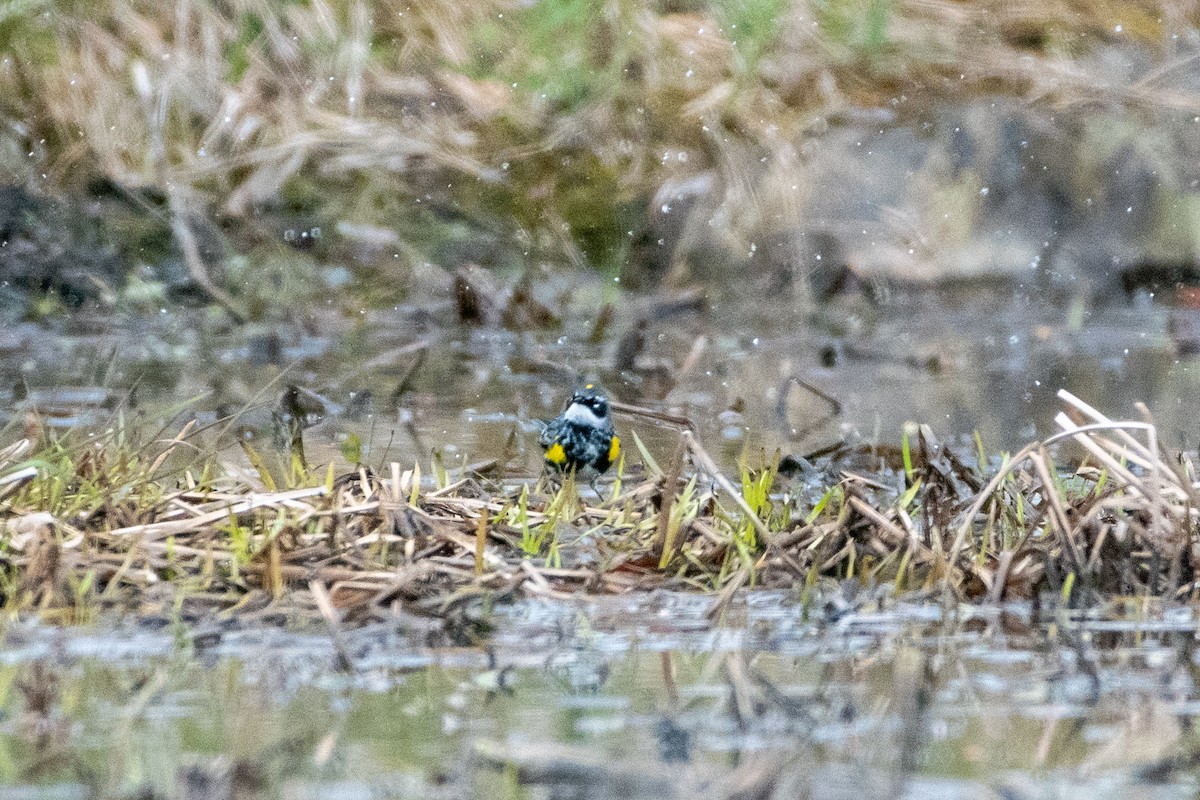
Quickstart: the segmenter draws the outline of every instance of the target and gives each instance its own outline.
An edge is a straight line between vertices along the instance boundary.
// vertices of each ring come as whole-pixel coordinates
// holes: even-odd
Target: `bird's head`
[[[608,399],[591,384],[587,384],[572,395],[564,414],[568,420],[580,424],[598,426],[606,426],[609,422],[610,409]]]

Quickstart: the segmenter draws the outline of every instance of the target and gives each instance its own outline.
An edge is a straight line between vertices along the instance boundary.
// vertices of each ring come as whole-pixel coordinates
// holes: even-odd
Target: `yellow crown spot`
[[[561,465],[565,463],[567,459],[564,449],[561,443],[556,441],[548,448],[545,455],[545,459],[557,465]]]
[[[610,463],[616,461],[620,452],[620,446],[619,437],[613,435],[608,453],[608,460]]]
[[[594,384],[588,384],[584,387],[589,390],[594,389]]]

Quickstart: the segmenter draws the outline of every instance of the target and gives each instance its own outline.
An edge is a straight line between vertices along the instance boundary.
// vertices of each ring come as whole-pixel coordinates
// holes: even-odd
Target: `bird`
[[[538,442],[545,451],[545,462],[548,467],[560,472],[589,477],[592,482],[607,470],[620,455],[620,441],[612,424],[608,398],[593,384],[588,384],[573,393],[562,414],[552,420],[544,422]]]

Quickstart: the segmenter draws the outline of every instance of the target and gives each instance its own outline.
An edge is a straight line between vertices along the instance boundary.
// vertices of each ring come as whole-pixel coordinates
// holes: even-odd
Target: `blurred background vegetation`
[[[1174,231],[1128,259],[1185,262],[1194,255],[1198,215],[1190,175],[1163,163],[1195,149],[1200,76],[1194,65],[1198,4],[1173,0],[503,0],[178,0],[170,3],[105,0],[11,0],[0,8],[0,183],[16,188],[8,208],[55,198],[40,217],[50,229],[97,219],[105,233],[77,232],[55,251],[105,252],[127,266],[90,265],[85,285],[133,282],[153,306],[160,286],[194,288],[197,270],[179,243],[179,218],[187,221],[214,281],[236,293],[249,314],[279,292],[359,291],[354,301],[382,307],[403,300],[422,265],[591,270],[641,289],[702,279],[720,285],[758,263],[767,289],[791,285],[795,268],[810,273],[824,252],[867,272],[879,268],[904,278],[1015,270],[1037,262],[1040,243],[1098,198],[1124,164],[1155,174],[1152,214],[1139,227]],[[1014,188],[1007,201],[996,188],[1014,168],[1051,203],[1046,224],[1012,252],[978,244],[989,225],[1000,230],[1032,204]],[[862,136],[905,129],[903,141],[880,140],[882,150],[916,154],[880,167],[866,159]],[[856,233],[836,227],[865,202],[885,230]],[[28,222],[0,203],[0,232],[37,239]],[[330,277],[305,251],[351,269]],[[1011,154],[1032,147],[1040,171]],[[848,183],[868,192],[837,204]],[[856,161],[855,168],[829,173],[828,164]],[[1124,191],[1109,204],[1123,212],[1129,199]],[[1111,225],[1078,226],[1088,236]],[[901,198],[883,184],[906,184]],[[1058,183],[1034,173],[1066,174]]]

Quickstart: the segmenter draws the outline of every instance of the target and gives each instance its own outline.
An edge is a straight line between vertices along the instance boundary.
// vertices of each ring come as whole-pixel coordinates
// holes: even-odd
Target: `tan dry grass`
[[[825,582],[846,580],[986,602],[1026,598],[1091,604],[1126,595],[1187,599],[1198,597],[1195,490],[1190,464],[1160,450],[1152,422],[1116,423],[1065,392],[1062,431],[1087,453],[1083,463],[1069,472],[1049,460],[1053,441],[1032,444],[987,475],[920,432],[902,494],[885,473],[878,478],[844,470],[818,504],[782,481],[771,468],[743,472],[740,489],[719,471],[692,434],[684,430],[676,455],[664,471],[618,487],[601,504],[583,504],[571,482],[545,493],[531,482],[497,486],[470,474],[436,488],[394,463],[387,478],[360,469],[333,480],[332,472],[314,472],[295,490],[263,491],[241,480],[211,478],[211,467],[174,477],[155,477],[191,430],[140,453],[87,451],[81,459],[49,453],[30,467],[19,467],[27,442],[9,447],[1,464],[0,596],[11,614],[33,609],[58,620],[86,619],[104,607],[136,613],[178,613],[190,621],[214,612],[237,615],[250,605],[351,623],[398,614],[443,614],[464,598],[521,594],[554,598],[665,588],[714,592],[715,614],[743,587],[788,587],[806,599]]]
[[[662,14],[649,3],[612,0],[590,19],[552,29],[539,28],[561,3],[547,2],[533,10],[500,0],[479,3],[324,0],[302,4],[185,1],[169,4],[103,2],[44,12],[39,3],[9,8],[5,22],[13,27],[0,76],[0,114],[33,157],[22,174],[64,185],[103,176],[124,187],[175,187],[197,192],[225,214],[244,215],[279,201],[289,185],[307,179],[335,189],[331,200],[371,223],[370,209],[352,198],[392,193],[413,198],[456,183],[497,185],[520,223],[534,225],[559,208],[579,177],[569,169],[556,177],[547,167],[588,152],[614,174],[618,194],[605,202],[651,197],[668,182],[713,170],[719,177],[720,217],[734,229],[756,229],[798,203],[792,186],[804,186],[803,136],[820,132],[828,116],[863,107],[889,106],[901,95],[915,105],[1001,92],[1059,107],[1085,105],[1200,111],[1200,97],[1172,86],[1172,73],[1183,64],[1168,33],[1198,24],[1196,5],[1180,2],[898,0],[880,3],[885,23],[877,42],[860,30],[865,4],[838,0],[786,3],[778,16],[755,33],[728,28],[741,6],[716,4],[710,13]],[[1127,40],[1157,59],[1150,68],[1121,82],[1089,58],[1098,46]],[[545,94],[556,89],[577,93],[578,100]],[[526,162],[537,164],[532,175],[516,168]],[[663,156],[687,153],[686,164]]]

